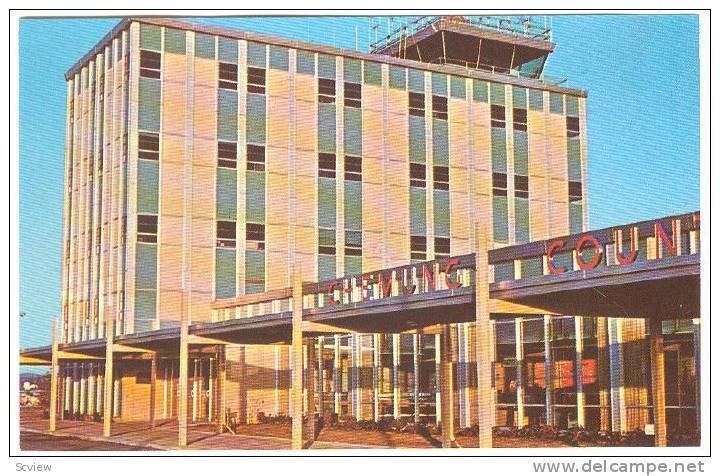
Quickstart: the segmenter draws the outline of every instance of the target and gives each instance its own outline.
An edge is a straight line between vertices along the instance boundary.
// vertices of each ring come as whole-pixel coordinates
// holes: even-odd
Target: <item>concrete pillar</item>
[[[80,411],[80,369],[78,363],[73,363],[73,369],[72,373],[73,377],[72,392],[73,392],[72,396],[73,404],[72,409],[73,415],[78,415]]]
[[[598,360],[597,364],[598,370],[599,402],[600,408],[599,427],[600,431],[607,432],[611,431],[610,395],[610,383],[609,378],[610,372],[609,365],[608,342],[608,322],[607,318],[602,317],[596,319],[597,327],[597,338]]]
[[[627,417],[625,409],[624,374],[624,363],[622,347],[623,346],[622,325],[622,319],[616,318],[608,318],[607,322],[608,334],[608,355],[610,390],[611,428],[613,432],[625,433],[627,429]]]
[[[667,438],[665,388],[664,349],[662,331],[662,321],[659,319],[652,319],[648,322],[650,329],[650,355],[652,386],[653,409],[654,421],[655,446],[659,447],[663,447],[667,446]]]
[[[198,372],[198,359],[192,359],[192,378],[191,376],[192,384],[192,390],[191,394],[192,404],[192,413],[191,415],[193,424],[197,420],[198,408],[198,382],[197,378]]]
[[[121,368],[119,368],[114,377],[113,386],[113,417],[119,417],[121,413],[121,390],[122,392],[121,383]]]
[[[401,410],[401,395],[399,383],[400,350],[400,334],[392,334],[392,348],[393,376],[393,418],[397,420],[400,416]]]
[[[341,394],[342,380],[340,372],[341,372],[341,360],[340,337],[341,336],[335,335],[334,340],[333,384],[334,396],[334,411],[338,416],[342,413],[341,400]]]
[[[546,421],[546,425],[554,425],[555,423],[554,406],[554,363],[552,357],[552,317],[547,315],[544,318],[544,340],[545,360],[544,364],[545,372],[545,387]]]
[[[49,432],[56,432],[56,427],[58,404],[58,380],[59,376],[57,330],[57,320],[53,320],[52,324],[51,365],[50,399],[49,406]]]
[[[419,382],[421,350],[422,350],[422,334],[417,333],[413,335],[413,404],[414,422],[419,424],[420,420]]]
[[[78,365],[79,371],[79,408],[78,410],[81,415],[87,415],[87,379],[86,364],[83,362]]]
[[[695,368],[695,404],[696,428],[699,436],[701,432],[701,394],[700,390],[701,376],[700,367],[701,363],[700,358],[701,354],[700,350],[701,348],[700,319],[696,320],[693,320],[693,336]]]
[[[216,360],[213,356],[209,358],[208,379],[208,402],[207,421],[212,422],[213,413],[215,410],[215,402],[216,394],[214,386],[216,382],[215,370],[215,366]]]
[[[450,325],[444,325],[441,337],[440,354],[441,354],[440,371],[441,411],[442,444],[443,448],[455,447],[454,436],[454,409],[452,365],[451,347],[451,338]]]
[[[96,390],[96,401],[95,406],[97,415],[103,414],[104,410],[104,401],[103,397],[104,393],[104,379],[101,366],[99,363],[97,367]]]
[[[524,387],[525,383],[523,380],[523,366],[525,365],[524,358],[523,337],[524,331],[522,323],[522,318],[515,318],[516,352],[516,360],[517,364],[516,371],[516,383],[517,405],[517,424],[518,428],[522,428],[525,424],[524,397]],[[548,379],[546,375],[546,383]]]
[[[315,377],[316,375],[315,369],[316,359],[316,355],[314,338],[309,338],[307,345],[308,356],[307,363],[307,399],[308,403],[307,410],[308,426],[309,446],[315,441],[316,427],[316,420],[315,415],[316,411],[315,396],[315,391],[317,384]]]
[[[89,365],[87,380],[87,414],[91,416],[95,414],[96,410],[95,407],[96,373],[97,369],[95,364],[91,362]]]
[[[179,356],[178,389],[178,446],[182,448],[187,446],[187,431],[188,409],[188,382],[189,348],[189,324],[187,314],[187,310],[183,301],[183,308],[181,314],[180,343]]]
[[[155,427],[156,399],[156,390],[157,368],[157,353],[153,352],[151,357],[150,368],[150,416],[149,420],[151,429]]]
[[[248,411],[247,404],[248,400],[247,371],[245,354],[246,356],[246,349],[244,345],[238,349],[238,367],[239,373],[238,380],[240,384],[238,417],[239,421],[245,424],[248,424]],[[302,395],[302,386],[300,389]],[[291,399],[292,397],[292,391],[291,393]]]
[[[379,386],[380,374],[380,334],[373,334],[373,417],[375,422],[380,421],[380,402],[379,398],[380,390]]]
[[[64,369],[65,367],[64,398],[64,413],[70,414],[72,410],[72,368],[71,364],[65,364]]]
[[[293,274],[292,323],[292,334],[290,354],[291,356],[291,414],[292,422],[291,445],[291,449],[302,449],[303,445],[302,425],[303,395],[303,358],[302,325],[303,304],[302,295],[302,282],[300,273],[297,269]]]
[[[575,365],[576,392],[577,404],[577,425],[580,427],[585,428],[586,424],[585,419],[585,402],[583,386],[583,377],[582,358],[584,341],[583,340],[584,332],[583,321],[583,317],[575,316],[575,348],[576,352]]]
[[[436,425],[439,425],[442,420],[442,409],[443,405],[441,376],[442,372],[442,368],[441,364],[442,360],[441,356],[442,338],[442,334],[435,334],[435,371],[436,369],[435,378],[436,381],[435,408]]]
[[[318,404],[318,414],[322,417],[324,413],[324,351],[324,336],[318,336],[318,350],[317,363],[318,369],[317,382]]]
[[[104,437],[110,437],[112,430],[113,407],[115,402],[113,398],[114,388],[114,376],[113,367],[114,363],[113,346],[113,342],[115,334],[115,317],[112,313],[108,313],[106,325],[106,354],[105,361],[104,384],[103,419],[103,433]]]
[[[487,234],[482,232],[477,224],[476,231],[478,251],[475,257],[475,290],[476,294],[475,325],[476,336],[475,343],[475,357],[477,368],[478,427],[478,448],[492,448],[492,430],[494,418],[494,393],[492,387],[492,367],[494,359],[494,347],[492,337],[492,324],[490,320],[489,303],[489,267],[487,259]]]
[[[168,383],[169,375],[169,370],[168,361],[165,359],[163,367],[163,393],[162,416],[163,420],[168,418],[168,402],[169,394],[168,396],[169,386],[169,381]]]
[[[218,430],[221,434],[223,432],[226,424],[227,401],[226,388],[225,388],[227,380],[227,364],[224,346],[220,351],[218,357],[218,391],[219,395],[218,414]]]

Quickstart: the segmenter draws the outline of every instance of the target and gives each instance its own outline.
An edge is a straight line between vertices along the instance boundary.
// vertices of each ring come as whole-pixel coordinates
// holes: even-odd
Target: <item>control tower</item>
[[[554,49],[551,32],[548,27],[535,22],[531,17],[445,16],[422,16],[413,19],[371,45],[371,52],[385,55],[428,63],[443,64],[454,64],[469,68],[479,69],[529,78],[539,78],[549,55]]]

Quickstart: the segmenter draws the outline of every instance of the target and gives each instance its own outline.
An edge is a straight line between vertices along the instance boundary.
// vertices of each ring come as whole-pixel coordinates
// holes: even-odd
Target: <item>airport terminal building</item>
[[[587,193],[586,92],[546,78],[542,68],[555,47],[549,31],[526,21],[471,17],[424,18],[363,53],[248,32],[158,18],[126,18],[68,72],[62,316],[53,347],[24,351],[25,363],[50,362],[57,371],[52,419],[88,415],[116,421],[178,419],[180,428],[195,423],[254,422],[265,416],[328,415],[365,420],[389,418],[441,423],[448,439],[453,429],[479,426],[483,446],[483,428],[543,425],[623,433],[655,426],[656,441],[699,432],[699,212],[589,233]]]

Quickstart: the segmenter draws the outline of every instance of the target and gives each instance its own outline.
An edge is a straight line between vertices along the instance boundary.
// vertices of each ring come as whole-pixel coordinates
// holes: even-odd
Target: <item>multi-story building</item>
[[[111,321],[115,336],[158,335],[178,327],[183,318],[194,324],[253,316],[268,311],[260,305],[228,310],[223,303],[241,302],[244,296],[289,288],[293,271],[314,282],[470,253],[584,231],[588,229],[586,119],[586,92],[547,79],[542,70],[554,46],[547,31],[528,22],[450,17],[417,22],[408,34],[392,37],[365,53],[234,30],[155,18],[125,19],[67,73],[66,179],[61,342],[82,344],[104,338]],[[493,324],[495,426],[544,424],[621,431],[643,428],[649,417],[646,329],[643,320],[538,316],[498,318]],[[432,334],[350,334],[316,339],[322,410],[364,419],[395,417],[440,419],[437,379],[439,336]],[[289,412],[289,352],[286,346],[236,346],[224,348],[228,379],[218,388],[218,354],[190,353],[192,421],[215,420],[229,410],[245,421]],[[451,338],[455,373],[456,427],[476,424],[473,323],[453,324]],[[114,414],[123,419],[148,419],[150,393],[149,362],[121,360],[115,365]],[[88,362],[63,365],[60,390],[67,413],[95,413],[103,409],[102,366]],[[173,418],[178,408],[178,358],[170,355],[158,360],[155,418]],[[665,362],[687,376],[693,376],[692,325],[685,320],[671,337],[678,342]],[[677,424],[694,428],[695,389],[682,384],[677,395]],[[543,272],[543,260],[523,263],[522,273]],[[495,266],[495,282],[517,272],[513,267]],[[480,240],[476,227],[485,223],[493,236]],[[226,393],[225,408],[219,408],[219,392]],[[630,358],[636,370],[627,371]]]

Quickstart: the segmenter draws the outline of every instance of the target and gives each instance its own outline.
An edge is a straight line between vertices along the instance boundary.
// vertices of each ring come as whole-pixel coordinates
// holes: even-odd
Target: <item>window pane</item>
[[[436,236],[446,237],[450,237],[450,199],[449,192],[445,190],[434,190],[434,224],[435,228],[434,232]]]
[[[389,68],[389,87],[396,89],[405,89],[406,85],[406,70],[407,69],[391,65]]]
[[[345,153],[351,155],[362,156],[362,113],[361,109],[350,107],[344,107],[344,139]]]
[[[493,172],[500,172],[505,173],[507,169],[506,140],[505,128],[495,128],[494,126],[491,130],[492,168]]]
[[[321,281],[334,278],[336,277],[336,257],[333,255],[318,255],[318,279]]]
[[[233,142],[237,141],[237,123],[238,111],[237,94],[235,90],[218,89],[218,139]]]
[[[366,84],[381,85],[382,73],[381,64],[366,61],[364,64],[364,80]]]
[[[529,202],[527,198],[521,198],[515,197],[515,229],[516,241],[519,243],[524,243],[530,241]]]
[[[334,152],[336,147],[336,112],[335,105],[331,104],[322,104],[321,102],[318,106],[318,150],[322,152]]]
[[[138,213],[145,214],[158,214],[158,192],[159,170],[159,161],[138,160],[137,195],[137,203]]]
[[[136,243],[136,289],[150,289],[155,290],[157,285],[157,245],[144,243]]]
[[[141,23],[140,26],[140,48],[145,49],[159,51],[161,50],[161,35],[162,31],[159,26]]]
[[[262,68],[266,68],[266,47],[265,45],[252,42],[247,42],[247,65]]]
[[[424,86],[425,76],[424,72],[415,70],[409,70],[408,79],[408,90],[424,94]]]
[[[215,279],[215,294],[216,298],[229,298],[236,296],[236,288],[235,284],[236,278],[236,251],[233,249],[216,248]]]
[[[224,38],[218,38],[218,59],[220,62],[231,63],[238,63],[238,44],[237,40],[235,40]]]
[[[337,201],[336,194],[336,181],[332,179],[320,177],[318,180],[318,225],[323,228],[336,228],[336,205]]]
[[[287,48],[276,46],[271,46],[269,54],[270,58],[270,68],[272,69],[288,71],[289,56],[289,52]]]
[[[301,50],[297,50],[297,72],[303,74],[315,75],[315,54],[311,52]]]
[[[410,187],[410,231],[411,235],[426,235],[426,192],[424,188]]]
[[[563,105],[563,95],[559,93],[550,92],[550,97],[549,95],[550,101],[549,108],[551,113],[558,114],[563,114],[564,110]]]
[[[515,174],[522,175],[528,175],[528,136],[526,131],[517,131],[513,131],[514,162]]]
[[[465,78],[456,77],[452,76],[451,79],[451,93],[452,97],[465,99],[466,95],[465,84],[466,83]]]
[[[497,105],[505,105],[505,86],[502,84],[494,83],[490,83],[490,93],[491,103]]]
[[[425,156],[426,152],[425,143],[425,117],[411,116],[408,117],[409,121],[409,154],[411,162],[421,163],[425,163]]]
[[[138,119],[138,128],[146,131],[159,132],[160,128],[160,81],[154,79],[141,77],[139,81],[139,96]]]
[[[488,101],[488,83],[484,81],[475,79],[473,81],[473,98],[475,101],[486,102]]]
[[[334,56],[330,56],[322,54],[318,55],[318,77],[322,78],[335,79],[336,77],[336,60]]]
[[[246,217],[247,221],[259,223],[264,223],[265,219],[265,173],[249,170],[246,173]]]
[[[493,195],[493,231],[494,241],[502,243],[506,243],[508,240],[508,205],[506,196]]]
[[[543,91],[539,90],[531,89],[529,91],[529,110],[541,111],[544,109],[543,102]]]
[[[344,210],[345,214],[344,221],[346,229],[353,230],[362,230],[362,186],[361,182],[353,181],[345,181],[345,198],[344,196],[345,205]]]
[[[442,74],[433,72],[431,76],[432,95],[448,96],[448,79],[447,75]]]
[[[361,73],[362,63],[358,60],[347,58],[344,59],[343,76],[344,82],[349,82],[356,83],[360,84],[362,81],[362,77]]]
[[[433,163],[436,165],[449,165],[448,125],[448,121],[437,119],[432,119],[433,145]]]
[[[512,89],[513,93],[513,108],[526,109],[527,107],[527,88],[515,87],[515,85]]]
[[[237,217],[237,174],[235,169],[217,168],[216,201],[216,214],[218,220],[226,220],[235,221]]]
[[[266,131],[266,100],[265,95],[259,94],[247,94],[247,141],[251,143],[260,144],[265,143]]]
[[[195,56],[200,58],[211,59],[215,59],[215,37],[210,35],[196,33],[195,38]]]

